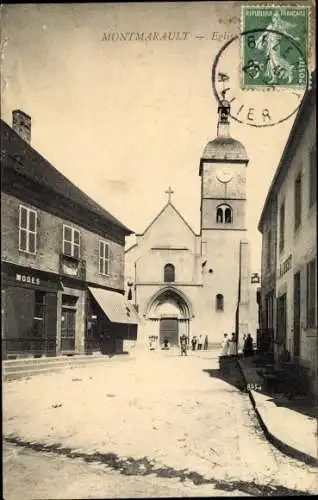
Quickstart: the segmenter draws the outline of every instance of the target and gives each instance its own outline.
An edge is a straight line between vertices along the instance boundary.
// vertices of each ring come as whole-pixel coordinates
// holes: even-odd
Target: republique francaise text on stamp
[[[308,41],[309,31],[309,21],[310,13],[309,6],[263,6],[242,6],[241,13],[241,26],[242,32],[249,32],[248,36],[241,37],[241,84],[243,89],[254,89],[272,86],[283,88],[304,88],[308,85],[307,78],[308,57],[309,45]]]

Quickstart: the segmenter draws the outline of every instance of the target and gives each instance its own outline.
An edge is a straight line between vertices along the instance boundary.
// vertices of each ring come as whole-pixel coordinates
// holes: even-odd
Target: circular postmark
[[[302,101],[303,96],[309,86],[310,76],[306,57],[302,50],[293,37],[273,29],[260,28],[242,32],[225,43],[216,56],[212,68],[212,85],[214,95],[219,105],[223,99],[222,93],[226,92],[226,98],[231,105],[230,115],[233,120],[246,125],[256,127],[270,127],[286,121],[296,113]],[[248,60],[244,59],[244,44],[248,44],[250,48]],[[268,51],[268,40],[269,36],[274,36],[275,42]],[[257,85],[253,86],[254,80],[257,80]],[[265,46],[266,50],[260,50]],[[280,53],[283,47],[283,54]],[[288,81],[292,79],[292,84]]]

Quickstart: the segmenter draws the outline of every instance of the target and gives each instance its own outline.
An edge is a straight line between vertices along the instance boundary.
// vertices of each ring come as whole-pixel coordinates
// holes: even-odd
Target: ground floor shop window
[[[104,324],[106,320],[104,316],[103,312],[93,297],[90,296],[88,300],[86,309],[87,313],[87,317],[85,341],[85,351],[87,354],[98,353],[103,353],[104,335]]]
[[[18,355],[22,357],[30,356],[34,356],[38,357],[44,355],[52,356],[56,354],[56,346],[57,296],[56,292],[39,289],[33,289],[27,286],[7,286],[3,291],[3,331],[2,336],[3,358],[13,358]]]
[[[45,292],[36,290],[34,296],[34,314],[33,333],[33,337],[31,341],[31,349],[35,355],[40,355],[45,349],[45,309],[46,307]]]

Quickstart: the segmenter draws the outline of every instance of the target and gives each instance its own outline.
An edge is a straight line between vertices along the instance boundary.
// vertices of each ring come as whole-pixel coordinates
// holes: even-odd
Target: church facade
[[[246,185],[248,158],[244,145],[230,136],[229,103],[224,99],[218,109],[218,124],[217,137],[206,145],[200,160],[199,169],[201,180],[200,233],[196,234],[171,201],[171,187],[167,192],[169,201],[142,234],[136,234],[136,244],[126,250],[125,258],[126,282],[128,298],[134,303],[139,315],[139,341],[141,345],[147,345],[151,339],[159,346],[167,337],[171,345],[178,345],[180,336],[184,334],[190,339],[194,335],[208,336],[209,344],[220,344],[225,333],[236,332],[239,339],[251,331],[249,251],[246,224],[246,206],[247,202]]]

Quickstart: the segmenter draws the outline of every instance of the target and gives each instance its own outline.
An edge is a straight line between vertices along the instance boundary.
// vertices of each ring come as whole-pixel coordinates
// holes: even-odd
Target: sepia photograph
[[[3,499],[8,500],[44,500],[211,497],[315,496],[318,491],[317,187],[316,118],[316,8],[314,0],[247,1],[173,1],[58,3],[5,3],[0,5],[1,155],[1,255],[2,447]]]

